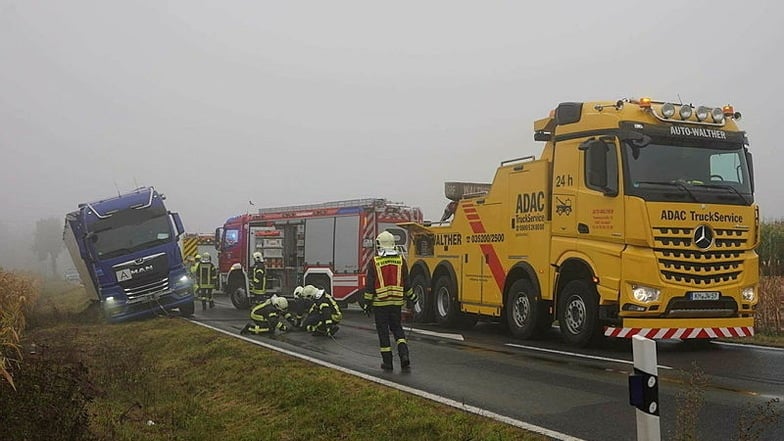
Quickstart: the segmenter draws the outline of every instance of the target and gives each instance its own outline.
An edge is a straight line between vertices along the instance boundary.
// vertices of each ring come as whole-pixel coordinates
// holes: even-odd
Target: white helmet
[[[264,262],[264,259],[262,253],[257,251],[253,253],[253,257],[254,261],[259,262]]]
[[[377,252],[379,255],[392,254],[396,254],[395,239],[393,235],[389,232],[385,230],[377,236],[376,241]]]
[[[271,299],[271,303],[279,310],[286,310],[288,307],[288,303],[287,299],[283,297],[273,296]]]
[[[299,298],[303,296],[303,294],[302,294],[304,289],[303,286],[298,286],[294,289],[293,294],[294,298]]]
[[[302,297],[307,298],[315,298],[319,290],[314,286],[312,285],[307,285],[303,288],[302,293]]]
[[[209,262],[211,261],[211,257],[210,254],[205,252],[201,257],[201,261],[204,262]]]

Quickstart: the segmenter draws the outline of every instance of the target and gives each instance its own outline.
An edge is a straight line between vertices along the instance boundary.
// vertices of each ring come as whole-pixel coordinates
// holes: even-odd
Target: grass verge
[[[400,440],[535,440],[548,439],[511,426],[445,406],[234,339],[178,319],[159,318],[115,325],[104,324],[81,289],[47,286],[24,342],[27,354],[17,377],[18,396],[44,407],[36,411],[46,417],[22,419],[5,416],[3,439],[190,440]],[[50,398],[41,398],[41,385],[46,377],[58,380],[46,384]],[[17,404],[7,402],[10,390],[0,390],[0,407]],[[35,409],[24,407],[27,416]],[[78,409],[66,410],[70,403]],[[35,355],[29,352],[35,342]]]

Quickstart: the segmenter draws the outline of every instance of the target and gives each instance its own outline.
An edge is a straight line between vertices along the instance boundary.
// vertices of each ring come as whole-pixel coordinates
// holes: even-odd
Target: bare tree
[[[32,249],[39,261],[43,261],[49,258],[51,263],[52,276],[57,277],[57,264],[56,260],[63,248],[62,231],[61,221],[57,218],[52,217],[44,219],[37,220],[33,241]]]

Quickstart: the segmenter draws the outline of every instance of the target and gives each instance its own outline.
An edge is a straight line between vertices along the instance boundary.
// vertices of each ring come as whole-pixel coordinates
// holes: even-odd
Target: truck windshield
[[[655,141],[643,147],[634,146],[632,142],[625,142],[623,152],[625,167],[626,194],[640,197],[646,200],[671,202],[676,201],[741,205],[750,205],[753,201],[748,164],[743,146],[712,145],[708,144],[682,145],[672,145]]]
[[[171,241],[173,237],[169,218],[165,213],[154,217],[140,216],[139,213],[122,212],[113,215],[111,224],[98,224],[91,234],[96,253],[99,258],[110,258],[119,256]]]

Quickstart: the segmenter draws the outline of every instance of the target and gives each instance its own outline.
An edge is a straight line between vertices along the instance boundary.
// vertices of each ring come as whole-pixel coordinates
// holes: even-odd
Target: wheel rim
[[[564,317],[567,330],[572,334],[579,334],[584,328],[586,317],[586,305],[582,298],[578,296],[572,296],[569,300],[566,306]]]
[[[522,327],[529,321],[530,317],[531,309],[531,305],[527,295],[524,293],[518,293],[514,303],[512,312],[513,314],[513,319],[517,327]]]
[[[243,288],[238,288],[233,291],[233,298],[236,304],[243,304],[245,301],[245,292]]]
[[[424,298],[424,288],[420,285],[416,285],[413,290],[416,295],[417,300],[418,301],[414,302],[413,308],[416,314],[421,314],[424,310],[423,306]]]
[[[447,317],[450,307],[451,300],[449,292],[447,288],[442,287],[438,290],[437,297],[437,307],[440,317]]]

